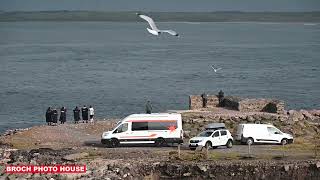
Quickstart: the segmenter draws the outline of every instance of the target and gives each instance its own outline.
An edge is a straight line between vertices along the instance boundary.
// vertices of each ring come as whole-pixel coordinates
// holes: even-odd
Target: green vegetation
[[[269,22],[320,22],[320,12],[236,12],[230,11],[232,12],[147,12],[146,14],[153,16],[158,21],[178,21],[185,22],[183,21],[192,22],[244,22],[248,21]],[[101,21],[124,22],[129,22],[142,21],[134,14],[137,12],[108,12],[86,11],[41,11],[37,12],[4,12],[0,13],[0,21],[4,22],[17,21]]]

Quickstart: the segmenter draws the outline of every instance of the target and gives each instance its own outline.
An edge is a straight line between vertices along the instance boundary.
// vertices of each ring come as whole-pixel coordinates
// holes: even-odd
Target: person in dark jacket
[[[82,116],[83,122],[83,124],[85,120],[87,124],[88,122],[88,107],[87,109],[86,105],[84,105],[81,110],[82,112]]]
[[[221,89],[218,94],[219,104],[220,107],[223,107],[224,95],[224,93]]]
[[[60,111],[60,116],[59,120],[61,124],[64,124],[66,121],[66,113],[67,111],[65,107],[62,107]]]
[[[47,111],[46,112],[46,121],[48,125],[51,125],[52,123],[52,112],[51,107],[48,107]]]
[[[58,120],[58,112],[55,107],[52,111],[52,122],[53,124],[51,125],[56,125]]]
[[[147,115],[148,114],[151,114],[152,112],[152,106],[150,101],[148,100],[146,104],[146,108],[145,106],[146,110]]]
[[[203,103],[203,108],[206,108],[207,106],[208,96],[205,92],[201,95]]]
[[[74,113],[74,120],[75,124],[79,123],[80,117],[80,109],[78,107],[77,105],[73,111]]]

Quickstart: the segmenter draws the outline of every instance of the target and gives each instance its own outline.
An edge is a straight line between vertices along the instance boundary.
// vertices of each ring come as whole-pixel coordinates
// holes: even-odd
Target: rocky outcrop
[[[320,127],[316,126],[316,124],[320,124],[320,116],[316,116],[317,114],[315,110],[310,111],[304,110],[297,111],[295,110],[291,110],[284,114],[280,114],[261,112],[242,112],[231,110],[226,110],[222,108],[217,108],[213,111],[201,112],[197,112],[183,113],[183,128],[188,131],[188,136],[192,137],[199,133],[199,131],[202,131],[205,125],[216,122],[225,123],[227,127],[234,133],[238,124],[243,123],[268,123],[276,125],[280,129],[292,134],[295,136],[309,135],[311,136],[315,134],[318,129],[320,133]]]

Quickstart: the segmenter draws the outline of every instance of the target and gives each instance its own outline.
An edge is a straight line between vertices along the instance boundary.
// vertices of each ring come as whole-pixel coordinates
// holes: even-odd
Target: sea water
[[[0,22],[0,131],[10,128],[26,127],[45,122],[45,112],[48,106],[59,108],[63,105],[67,107],[67,121],[72,121],[72,110],[75,106],[92,105],[95,109],[97,119],[112,117],[120,118],[132,113],[143,113],[145,109],[145,101],[151,100],[154,112],[162,112],[171,109],[188,109],[188,95],[205,93],[216,94],[222,89],[226,95],[234,95],[246,97],[259,97],[276,98],[286,101],[287,109],[314,108],[320,108],[320,25],[316,24],[311,26],[300,23],[256,23],[252,22],[238,23],[212,23],[164,22],[157,25],[163,29],[172,29],[180,33],[180,38],[164,34],[158,37],[147,33],[146,23],[84,22]],[[216,73],[210,68],[211,64],[222,69]]]

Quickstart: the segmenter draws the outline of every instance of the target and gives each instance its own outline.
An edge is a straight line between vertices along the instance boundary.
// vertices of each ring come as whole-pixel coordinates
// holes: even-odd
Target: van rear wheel
[[[161,138],[157,138],[155,141],[155,146],[158,147],[162,147],[166,145],[165,139]]]
[[[254,142],[253,138],[248,138],[246,141],[247,146],[248,145],[252,145]]]

